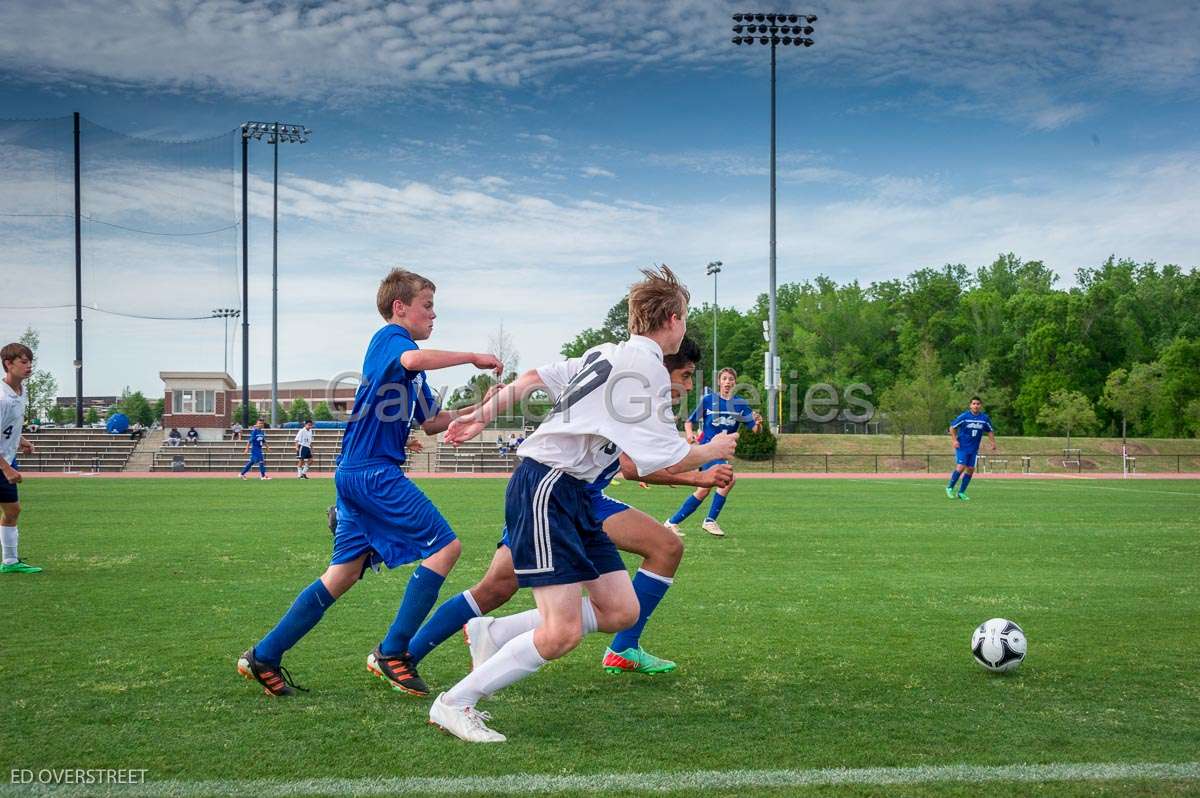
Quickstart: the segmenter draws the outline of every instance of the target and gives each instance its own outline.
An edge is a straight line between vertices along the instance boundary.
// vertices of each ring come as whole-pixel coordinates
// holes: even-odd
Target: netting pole
[[[249,379],[248,280],[248,139],[247,130],[243,126],[242,131],[242,296],[242,326],[243,330],[242,347],[242,424],[247,430],[250,426],[249,405]]]
[[[76,350],[74,365],[76,374],[76,427],[81,429],[84,423],[83,402],[82,305],[81,263],[81,181],[80,158],[80,112],[73,112],[74,128],[74,192],[75,214],[75,276],[76,298],[75,336]]]
[[[277,318],[278,295],[277,278],[278,202],[278,157],[279,135],[277,122],[275,135],[273,141],[274,165],[273,188],[272,291],[272,368],[271,391],[271,425],[274,429],[277,425],[277,387],[278,383],[277,376],[278,345]]]

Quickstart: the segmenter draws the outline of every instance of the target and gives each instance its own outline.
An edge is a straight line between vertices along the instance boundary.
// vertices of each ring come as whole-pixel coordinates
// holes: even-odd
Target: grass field
[[[612,796],[665,788],[719,795],[977,795],[986,790],[1053,795],[1200,794],[1200,685],[1196,665],[1200,608],[1200,483],[986,480],[973,483],[971,503],[950,502],[933,481],[743,481],[721,517],[730,537],[711,539],[691,519],[681,572],[642,640],[649,650],[680,662],[678,673],[659,677],[609,676],[598,668],[607,637],[592,636],[574,653],[486,703],[508,744],[476,747],[439,734],[425,723],[428,701],[395,694],[367,673],[363,662],[392,619],[409,570],[369,577],[344,597],[284,662],[310,692],[292,701],[271,700],[235,673],[235,657],[270,628],[297,592],[322,570],[330,550],[323,510],[333,497],[331,481],[108,480],[30,479],[22,487],[22,555],[47,570],[39,576],[0,576],[0,679],[6,704],[0,723],[0,795],[24,791],[7,783],[11,768],[146,768],[148,785],[112,794],[379,794],[416,790],[497,793],[600,790]],[[490,558],[500,528],[503,480],[424,481],[464,541],[464,555],[442,596],[472,585]],[[1030,638],[1027,662],[1011,676],[990,675],[972,662],[968,647],[973,626],[995,615],[1015,619]],[[951,768],[890,788],[884,775],[847,784],[778,775],[832,768],[925,768]],[[1066,763],[1116,763],[1131,766],[1103,782],[1019,772],[967,771],[958,766],[1044,765],[1052,770]],[[456,638],[424,660],[422,675],[443,690],[466,672],[466,650]],[[685,495],[681,489],[642,490],[626,482],[611,493],[664,518]],[[1145,763],[1177,763],[1184,769],[1163,779],[1138,768]],[[510,606],[514,612],[532,605],[524,590]]]

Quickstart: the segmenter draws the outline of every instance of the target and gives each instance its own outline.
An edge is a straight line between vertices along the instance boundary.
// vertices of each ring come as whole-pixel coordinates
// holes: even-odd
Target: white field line
[[[570,775],[518,774],[499,776],[363,778],[357,779],[319,778],[290,781],[272,780],[151,781],[138,785],[36,785],[0,784],[0,795],[96,796],[192,798],[199,796],[220,796],[266,798],[301,796],[363,796],[485,794],[545,794],[569,791],[603,793],[616,792],[694,792],[716,789],[793,789],[802,787],[913,785],[944,783],[962,784],[1150,780],[1200,780],[1200,762],[1168,763],[1017,764],[1001,766],[950,765],[944,766],[770,770],[698,771]]]
[[[1084,490],[1104,490],[1135,493],[1180,496],[1200,499],[1200,493],[1151,489],[1144,489],[1093,484],[1095,477],[1084,477],[1050,481],[1033,479],[1027,480],[994,480],[990,482],[989,489],[1000,487],[1015,490],[1033,489],[1058,490],[1069,484],[1080,486]],[[915,481],[897,480],[890,481],[879,479],[859,479],[855,482],[895,485],[899,484],[928,491],[928,484],[921,484]],[[976,476],[975,480],[987,481],[987,474]],[[941,488],[946,487],[943,482]]]

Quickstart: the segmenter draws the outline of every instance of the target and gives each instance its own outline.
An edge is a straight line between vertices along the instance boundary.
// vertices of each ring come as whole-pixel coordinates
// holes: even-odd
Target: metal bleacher
[[[178,446],[171,446],[165,436],[161,446],[154,453],[152,471],[225,472],[239,472],[247,459],[245,452],[247,441],[245,434],[241,440],[233,440],[230,432],[226,431],[220,441],[200,441],[195,444],[182,443]],[[265,460],[268,471],[279,471],[294,468],[296,464],[295,439],[296,429],[267,429]],[[313,459],[310,467],[312,471],[332,471],[336,457],[340,451],[343,429],[315,429],[313,441]]]
[[[491,473],[504,474],[511,473],[518,463],[516,454],[499,452],[496,442],[485,438],[469,441],[457,448],[443,444],[439,444],[436,455],[435,470],[439,472],[456,473]]]
[[[19,455],[17,459],[21,470],[32,472],[118,472],[124,469],[137,443],[127,435],[113,435],[103,429],[63,427],[48,429],[41,429],[35,433],[26,432],[21,435],[35,445],[35,453],[27,455]]]

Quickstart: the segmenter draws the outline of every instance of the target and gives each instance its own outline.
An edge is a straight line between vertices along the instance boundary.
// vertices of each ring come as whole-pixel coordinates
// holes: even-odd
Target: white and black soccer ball
[[[993,672],[1006,672],[1016,669],[1025,658],[1027,650],[1027,640],[1021,627],[1014,622],[1003,618],[993,618],[983,623],[976,628],[972,636],[971,651],[976,662],[986,669]]]

